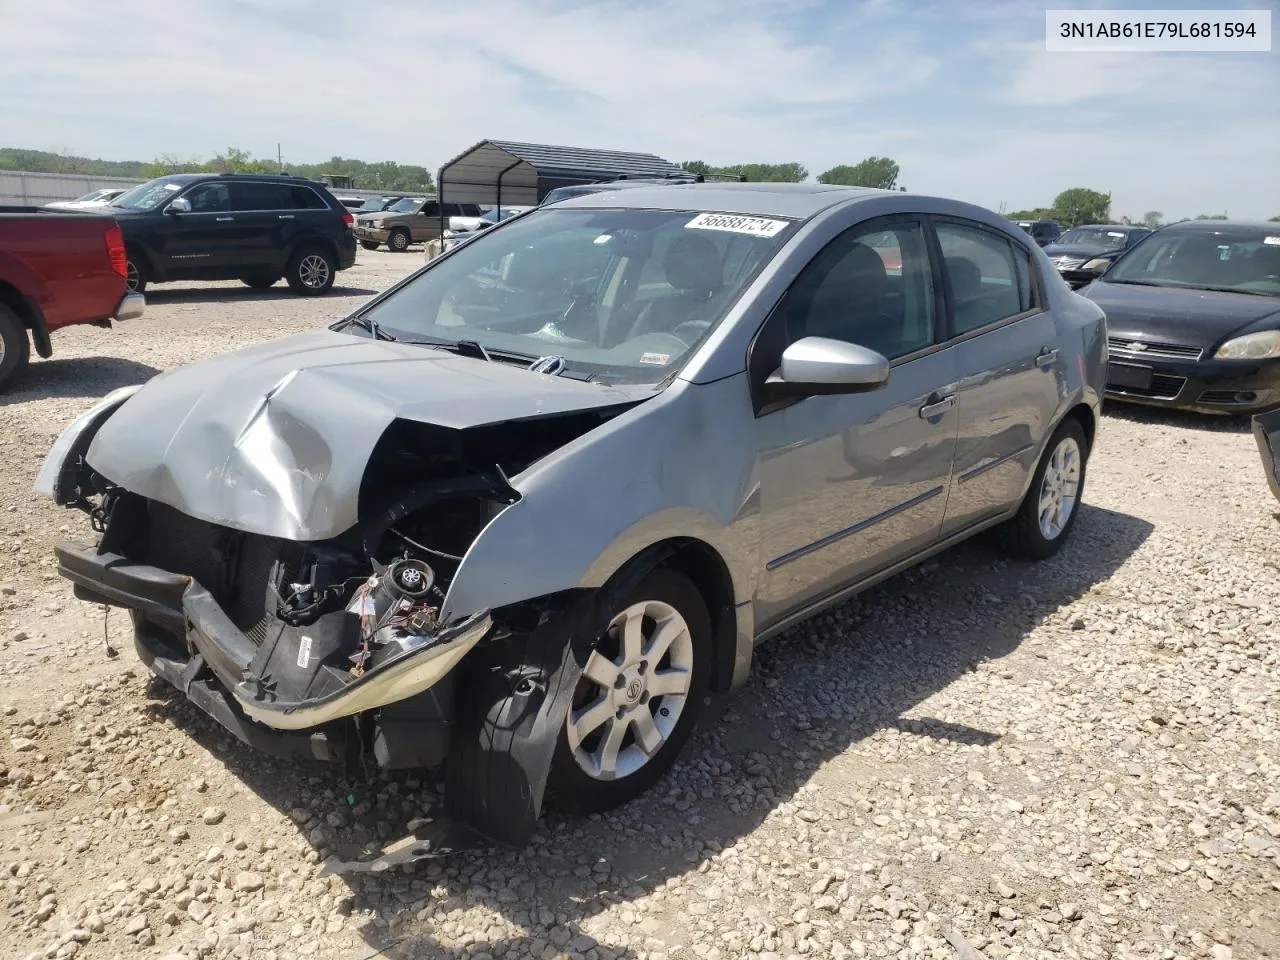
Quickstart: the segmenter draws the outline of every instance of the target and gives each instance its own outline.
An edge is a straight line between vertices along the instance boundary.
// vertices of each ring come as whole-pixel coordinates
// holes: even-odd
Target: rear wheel
[[[1019,512],[1010,523],[1009,530],[1012,550],[1028,559],[1046,560],[1060,549],[1074,526],[1084,488],[1088,451],[1088,445],[1082,424],[1074,417],[1068,417],[1057,428],[1046,447]]]
[[[241,282],[254,289],[267,289],[273,286],[281,277],[277,275],[258,275],[252,276],[241,277]]]
[[[126,280],[128,288],[131,292],[144,293],[148,282],[148,273],[145,262],[134,252],[128,252],[126,266]]]
[[[0,303],[0,389],[2,389],[25,368],[29,361],[30,343],[27,331],[18,317],[4,304]]]
[[[367,250],[376,250],[379,246],[378,242],[366,240],[360,240],[360,246]]]
[[[712,643],[710,618],[704,600],[694,584],[678,572],[659,568],[648,575],[620,603],[585,666],[558,739],[549,782],[561,804],[585,811],[602,811],[638,797],[670,769],[693,729],[709,679]]]
[[[388,237],[387,244],[389,249],[394,252],[405,252],[411,243],[411,236],[408,230],[404,228],[395,228],[390,233]]]
[[[321,295],[329,291],[333,285],[336,273],[337,264],[332,254],[322,248],[310,247],[298,251],[291,259],[286,274],[289,286],[296,293],[309,296]]]

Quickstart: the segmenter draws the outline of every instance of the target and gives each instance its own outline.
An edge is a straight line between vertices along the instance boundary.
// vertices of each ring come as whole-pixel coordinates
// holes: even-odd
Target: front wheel
[[[394,228],[388,236],[387,245],[392,252],[402,252],[406,251],[410,244],[411,238],[409,231],[403,228]]]
[[[710,617],[701,594],[690,580],[674,570],[658,569],[649,574],[622,600],[584,668],[558,738],[549,781],[557,799],[569,807],[590,812],[605,810],[635,799],[671,768],[694,726],[709,680],[712,645]]]
[[[321,295],[329,291],[333,285],[336,273],[337,264],[332,254],[322,249],[313,247],[301,250],[294,254],[285,273],[289,286],[295,293],[307,296]]]
[[[1009,532],[1013,551],[1025,557],[1036,560],[1047,559],[1060,549],[1074,526],[1084,488],[1088,451],[1088,444],[1082,425],[1073,417],[1068,417],[1059,426],[1050,439],[1033,476],[1032,482],[1018,513],[1010,523]]]

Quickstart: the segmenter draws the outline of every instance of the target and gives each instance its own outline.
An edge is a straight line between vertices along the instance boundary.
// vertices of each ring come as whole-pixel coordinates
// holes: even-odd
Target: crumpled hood
[[[1225,337],[1280,311],[1280,300],[1271,297],[1179,287],[1163,287],[1100,281],[1091,284],[1080,292],[1103,309],[1106,315],[1109,335],[1183,344],[1207,349],[1215,346]]]
[[[91,443],[85,459],[97,472],[124,488],[204,520],[245,531],[297,540],[319,540],[338,535],[356,522],[359,491],[368,457],[386,428],[397,418],[459,429],[625,404],[654,395],[654,386],[616,388],[536,373],[508,364],[478,360],[427,347],[368,339],[326,330],[287,337],[162,374],[149,382],[107,419]]]

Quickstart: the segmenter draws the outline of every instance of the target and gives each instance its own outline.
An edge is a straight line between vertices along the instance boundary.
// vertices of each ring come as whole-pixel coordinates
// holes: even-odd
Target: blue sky
[[[0,0],[0,144],[123,159],[209,155],[230,145],[269,156],[281,140],[286,160],[316,161],[336,154],[425,164],[430,169],[484,137],[654,152],[676,161],[804,163],[812,173],[874,154],[897,158],[907,188],[1010,209],[1049,204],[1060,189],[1081,185],[1113,193],[1113,212],[1138,217],[1153,208],[1173,217],[1225,211],[1239,217],[1280,216],[1280,41],[1269,54],[1130,54],[1046,53],[1044,9],[1085,6],[1067,3],[772,0],[467,1],[381,0],[111,0]],[[1212,3],[1128,3],[1111,6],[1204,8]],[[1266,7],[1257,0],[1239,0],[1223,7]]]

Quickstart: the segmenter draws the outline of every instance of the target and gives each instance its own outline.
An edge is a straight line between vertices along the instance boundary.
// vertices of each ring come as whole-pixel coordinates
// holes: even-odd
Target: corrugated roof
[[[523,143],[493,140],[487,141],[545,173],[557,171],[596,171],[615,176],[622,175],[652,177],[660,177],[685,173],[682,168],[653,154]]]
[[[537,204],[548,190],[560,185],[591,182],[619,177],[661,177],[684,173],[677,165],[651,154],[532,144],[510,141],[484,140],[441,166],[438,179],[440,196],[447,202],[516,205]]]

